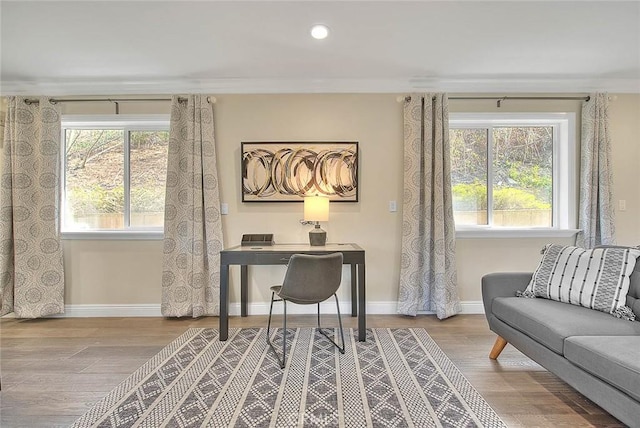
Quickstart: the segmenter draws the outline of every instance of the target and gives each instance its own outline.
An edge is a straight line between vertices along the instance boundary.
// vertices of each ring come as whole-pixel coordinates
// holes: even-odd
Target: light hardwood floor
[[[199,319],[128,318],[63,318],[35,320],[0,319],[1,348],[0,363],[1,387],[0,424],[1,428],[26,427],[31,428],[68,426],[111,390],[171,341],[191,327],[218,327],[218,318],[212,317]],[[454,363],[510,427],[623,427],[621,423],[509,345],[495,362],[487,358],[495,339],[483,315],[461,315],[442,321],[427,315],[412,317],[368,316],[368,327],[404,327],[425,328]],[[251,316],[245,318],[231,317],[230,327],[261,327],[266,325],[266,316]],[[313,326],[313,316],[293,316],[289,322],[291,326]],[[344,316],[345,326],[356,328],[356,319]],[[331,316],[326,316],[326,325],[330,325]]]

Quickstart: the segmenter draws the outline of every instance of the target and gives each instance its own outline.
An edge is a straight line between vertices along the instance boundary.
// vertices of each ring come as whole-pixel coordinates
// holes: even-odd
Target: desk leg
[[[358,315],[358,339],[361,343],[366,341],[366,309],[365,286],[365,266],[364,262],[358,265],[358,304],[359,308]]]
[[[248,265],[241,265],[241,316],[246,318],[247,314],[248,290]]]
[[[228,337],[228,322],[229,300],[229,265],[221,265],[220,278],[220,298],[219,331],[219,341],[226,341]]]
[[[356,317],[358,314],[357,306],[358,302],[357,299],[358,295],[357,290],[357,272],[355,264],[351,264],[351,293],[352,313],[352,317]]]

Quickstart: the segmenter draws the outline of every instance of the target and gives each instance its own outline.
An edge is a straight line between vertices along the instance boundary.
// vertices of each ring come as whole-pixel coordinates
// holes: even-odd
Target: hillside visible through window
[[[485,128],[459,128],[450,130],[452,187],[454,215],[456,225],[488,225],[502,227],[553,227],[553,126],[505,126]]]
[[[66,129],[65,136],[66,145],[65,160],[65,228],[69,230],[117,230],[129,227],[140,228],[155,228],[162,227],[163,223],[168,137],[168,131],[127,131],[120,129]]]

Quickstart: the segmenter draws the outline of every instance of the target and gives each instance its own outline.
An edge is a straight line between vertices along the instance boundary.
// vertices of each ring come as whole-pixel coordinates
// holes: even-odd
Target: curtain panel
[[[592,248],[599,245],[608,245],[615,244],[615,223],[613,191],[613,172],[611,162],[611,141],[608,110],[609,104],[607,93],[597,93],[590,96],[589,101],[582,102],[582,121],[580,183],[579,224],[580,231],[577,237],[577,245],[586,248]]]
[[[214,131],[214,115],[213,106],[204,95],[192,95],[185,97],[172,97],[164,224],[164,246],[161,311],[163,316],[170,317],[219,315],[220,252],[223,248],[223,241]]]
[[[59,232],[60,170],[60,142],[61,132],[59,107],[49,102],[48,98],[40,97],[39,103],[25,104],[25,97],[10,97],[6,116],[0,184],[0,271],[1,315],[14,312],[17,318],[35,318],[64,313],[64,278],[63,255]]]
[[[403,226],[398,313],[415,316],[420,311],[433,311],[441,320],[461,312],[457,288],[455,253],[455,228],[453,216],[450,170],[450,153],[448,133],[448,104],[446,94],[412,94],[410,100],[404,103],[404,179]]]

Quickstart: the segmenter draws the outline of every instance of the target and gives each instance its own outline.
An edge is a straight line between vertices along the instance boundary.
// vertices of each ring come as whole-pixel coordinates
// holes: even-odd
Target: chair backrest
[[[309,304],[322,302],[330,297],[336,292],[340,285],[342,276],[342,271],[343,257],[342,253],[331,253],[333,254],[320,255],[295,254],[291,256],[279,296],[295,303],[304,304]]]

